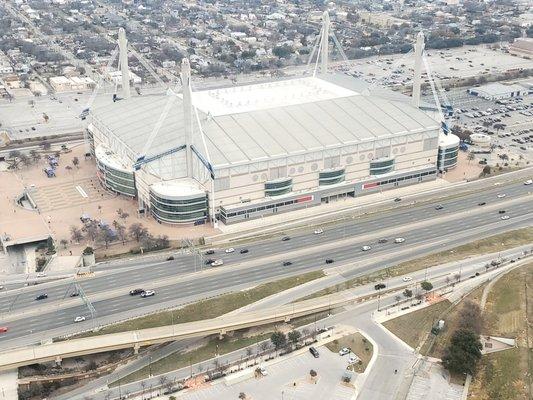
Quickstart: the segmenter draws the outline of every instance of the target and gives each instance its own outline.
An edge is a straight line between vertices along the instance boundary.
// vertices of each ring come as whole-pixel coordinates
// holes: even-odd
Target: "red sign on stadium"
[[[313,200],[313,196],[311,195],[307,196],[301,197],[295,200],[296,203],[308,202]]]
[[[374,183],[369,183],[363,184],[362,188],[365,189],[373,188],[378,186],[378,183],[376,182],[372,182]]]

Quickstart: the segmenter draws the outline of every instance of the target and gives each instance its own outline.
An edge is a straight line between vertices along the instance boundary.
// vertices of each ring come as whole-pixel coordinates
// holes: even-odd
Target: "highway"
[[[504,187],[500,186],[478,193],[443,201],[443,210],[435,210],[435,203],[402,208],[379,215],[372,215],[355,219],[349,223],[327,228],[322,235],[313,235],[313,228],[296,233],[287,241],[281,241],[279,237],[245,245],[249,253],[239,255],[239,249],[229,255],[217,249],[217,254],[209,257],[224,259],[225,265],[217,269],[207,268],[202,272],[194,273],[195,268],[192,256],[177,255],[175,260],[145,263],[137,261],[114,269],[108,267],[96,277],[79,281],[97,311],[99,324],[133,315],[138,315],[164,307],[202,298],[208,295],[249,287],[258,283],[322,268],[338,266],[343,276],[347,278],[378,269],[447,246],[473,240],[485,229],[485,235],[532,224],[533,202],[527,193],[531,187],[519,183]],[[69,299],[69,293],[74,289],[69,282],[61,281],[0,294],[0,311],[10,330],[0,337],[0,347],[16,345],[91,327],[90,321],[74,326],[74,318],[79,315],[89,315],[80,298]],[[127,295],[130,288],[138,287],[157,288],[157,296],[146,299]],[[41,292],[46,292],[50,298],[38,302],[33,299]],[[507,222],[500,219],[499,209],[505,209],[510,218]],[[405,243],[395,244],[393,239],[400,235],[406,239]],[[370,252],[361,252],[360,247],[366,244],[373,246]],[[386,243],[376,243],[382,234],[390,240]],[[333,258],[336,263],[325,265],[325,258]],[[375,261],[358,268],[357,262]],[[292,265],[283,267],[282,260],[290,260]],[[348,268],[339,267],[348,262],[356,265]],[[499,198],[498,193],[505,193],[507,197]],[[487,202],[485,206],[477,206],[481,202]]]

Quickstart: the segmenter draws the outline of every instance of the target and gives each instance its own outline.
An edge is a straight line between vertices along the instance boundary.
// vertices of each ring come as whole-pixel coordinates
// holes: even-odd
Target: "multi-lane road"
[[[323,234],[315,235],[312,228],[295,232],[290,240],[282,241],[280,237],[246,244],[247,254],[239,254],[242,247],[236,248],[234,253],[225,253],[223,249],[217,249],[215,255],[209,257],[224,259],[224,266],[217,268],[202,267],[200,262],[187,255],[176,255],[173,261],[141,262],[122,263],[98,269],[95,277],[78,281],[96,309],[98,324],[105,323],[220,293],[244,288],[280,277],[325,268],[334,268],[346,278],[359,275],[426,253],[520,226],[530,226],[533,222],[533,195],[529,194],[532,187],[518,183],[505,186],[496,186],[486,190],[441,201],[442,209],[437,210],[434,204],[420,204],[392,210],[385,213],[356,218],[349,222],[325,228]],[[0,293],[0,314],[10,330],[0,336],[0,347],[21,345],[91,327],[91,320],[75,325],[74,318],[79,315],[90,316],[87,307],[80,298],[68,297],[74,289],[69,279],[37,286]],[[157,293],[155,297],[145,299],[129,296],[128,291],[136,287],[155,288]],[[36,301],[35,296],[47,292],[48,299]],[[407,239],[401,244],[393,243],[396,236]],[[505,210],[509,220],[501,220],[500,210]],[[373,250],[361,252],[362,245],[370,245]],[[333,264],[325,264],[326,257],[335,260]],[[291,265],[283,267],[283,261],[291,261]],[[389,240],[385,243],[377,243],[383,237]]]

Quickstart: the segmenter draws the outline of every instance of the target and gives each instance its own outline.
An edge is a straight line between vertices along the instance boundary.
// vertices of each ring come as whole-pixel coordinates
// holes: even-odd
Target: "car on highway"
[[[405,238],[401,237],[396,237],[398,238],[395,238],[394,242],[397,243],[401,243],[405,242]]]
[[[288,266],[292,265],[292,262],[290,261],[285,261],[281,264],[284,266]]]
[[[130,290],[129,294],[132,296],[138,295],[143,293],[144,291],[144,289],[140,288],[135,288],[137,289]]]
[[[506,194],[504,193],[500,193],[496,196],[499,198],[503,198],[506,197]]]
[[[499,210],[498,213],[500,214],[504,214],[507,212],[504,210]]]
[[[486,205],[486,202],[482,202],[478,203],[478,206],[482,206]]]
[[[48,298],[48,295],[45,293],[39,295],[34,299],[37,300],[43,300]]]
[[[319,358],[319,354],[318,350],[314,347],[310,347],[309,350],[311,354],[312,354],[314,358]]]
[[[365,246],[362,246],[361,250],[363,251],[367,251],[371,250],[371,246],[367,245],[363,245]]]
[[[39,272],[37,275],[37,277],[45,277],[47,276],[46,273],[43,272]]]
[[[215,251],[212,249],[210,249],[206,251],[205,254],[206,255],[210,255],[215,254]]]
[[[379,283],[374,286],[375,290],[380,290],[386,288],[386,285],[382,283]]]
[[[79,297],[80,293],[78,292],[74,292],[70,294],[70,297]]]
[[[503,215],[502,217],[501,215],[501,220],[508,220],[510,218],[509,215]]]
[[[529,179],[525,181],[524,184],[525,185],[532,185],[533,183],[533,179]]]
[[[210,258],[208,259],[206,259],[204,263],[205,265],[209,265],[213,263],[215,260]]]
[[[435,205],[435,210],[442,210],[444,207],[440,204],[436,206]]]
[[[212,267],[216,267],[221,266],[223,265],[223,261],[222,259],[218,259],[214,261],[211,264]]]
[[[247,249],[241,249],[240,252],[240,254],[245,254],[249,252],[249,250]]]
[[[225,253],[232,253],[236,250],[233,248],[229,248],[225,250]]]
[[[168,256],[166,260],[168,261],[171,261],[175,259],[175,257],[174,256],[170,256],[169,257]]]
[[[403,282],[407,282],[412,281],[412,277],[408,276],[406,276],[402,278],[402,280]]]
[[[388,239],[384,238],[382,238],[378,240],[378,243],[383,244],[388,242]]]
[[[155,296],[155,293],[156,294],[154,290],[146,290],[141,293],[141,297],[144,298],[148,297]]]
[[[351,352],[350,348],[345,347],[343,348],[339,351],[339,356],[343,356],[349,354]]]
[[[288,236],[284,236],[282,239],[282,241],[289,241],[291,238]]]
[[[4,288],[4,286],[2,285],[0,285],[0,290],[3,290]]]
[[[77,316],[74,320],[75,323],[82,322],[86,320],[86,317],[84,316]]]
[[[331,264],[334,263],[334,260],[329,258],[325,260],[326,265],[327,264]]]
[[[0,333],[6,333],[8,331],[8,327],[2,326],[4,327],[0,327]]]
[[[323,233],[323,229],[319,229],[321,228],[314,230],[314,234],[317,235],[321,234]]]

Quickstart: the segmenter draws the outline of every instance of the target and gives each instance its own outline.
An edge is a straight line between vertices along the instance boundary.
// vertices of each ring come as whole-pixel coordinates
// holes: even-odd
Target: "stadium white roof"
[[[193,93],[193,101],[198,109],[198,118],[205,136],[207,155],[200,135],[198,123],[194,123],[194,145],[217,167],[236,165],[325,149],[331,149],[392,136],[439,129],[439,124],[424,112],[410,105],[409,98],[380,88],[374,95],[365,83],[347,76],[329,75],[318,78],[304,78],[294,79],[285,84],[273,84],[253,85],[249,88],[212,90]],[[135,153],[140,155],[148,137],[158,122],[167,103],[171,101],[171,110],[163,121],[160,130],[147,155],[159,154],[171,148],[184,144],[182,100],[178,96],[156,95],[144,95],[113,103],[110,98],[92,111],[93,117],[108,128]]]

